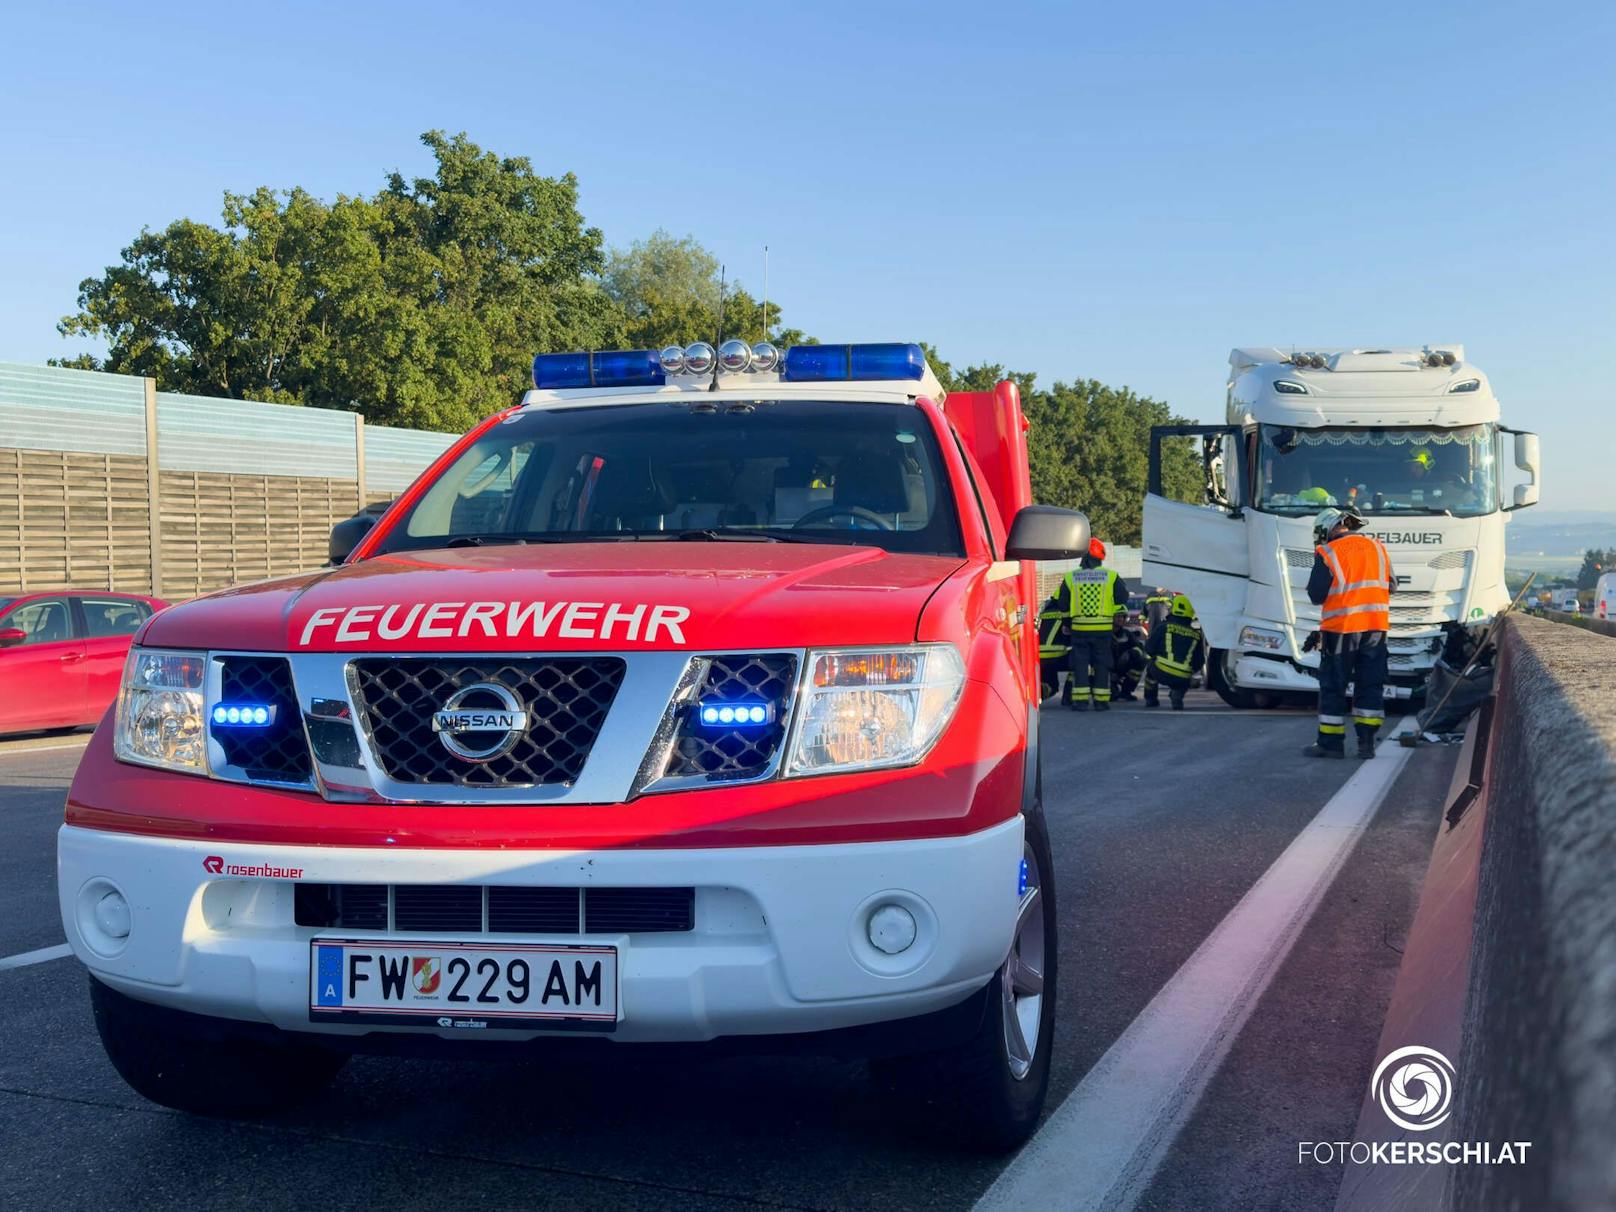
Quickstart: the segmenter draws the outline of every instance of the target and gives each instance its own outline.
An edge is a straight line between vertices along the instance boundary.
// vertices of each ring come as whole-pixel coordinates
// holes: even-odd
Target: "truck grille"
[[[312,928],[387,931],[390,907],[393,933],[485,933],[538,935],[617,934],[685,932],[694,929],[694,889],[689,887],[602,887],[598,888],[456,885],[360,885],[299,882],[294,889],[295,924]]]
[[[249,781],[308,785],[312,776],[311,758],[293,686],[290,665],[285,657],[231,655],[220,658],[221,685],[220,701],[226,703],[248,702],[273,707],[276,718],[267,728],[218,729],[212,734],[222,751],[226,762]]]
[[[744,654],[713,657],[696,701],[683,708],[679,728],[663,777],[704,777],[715,780],[741,780],[766,774],[784,737],[795,681],[796,657],[790,654]],[[719,703],[764,702],[774,704],[774,721],[756,729],[703,727],[696,713],[699,702]]]
[[[392,779],[409,784],[483,787],[570,784],[578,778],[623,679],[626,662],[616,657],[549,658],[484,660],[455,658],[364,659],[353,662],[355,699],[381,765]],[[460,758],[446,748],[432,729],[432,717],[457,690],[483,682],[495,683],[510,691],[528,714],[528,727],[509,751],[481,762]]]

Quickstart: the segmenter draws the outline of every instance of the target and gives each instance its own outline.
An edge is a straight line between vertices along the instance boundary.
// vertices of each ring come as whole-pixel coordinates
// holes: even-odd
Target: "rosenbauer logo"
[[[244,864],[227,863],[220,855],[205,856],[202,862],[205,871],[210,874],[231,876],[297,880],[303,876],[303,868],[283,867],[267,864]]]

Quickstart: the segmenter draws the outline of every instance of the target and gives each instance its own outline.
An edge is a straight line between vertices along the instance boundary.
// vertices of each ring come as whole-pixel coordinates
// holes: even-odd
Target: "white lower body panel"
[[[319,929],[294,923],[294,884],[470,884],[581,887],[694,887],[695,929],[678,933],[536,936],[505,934],[408,935],[373,932],[372,937],[612,945],[617,949],[620,1017],[613,1038],[627,1042],[699,1041],[720,1036],[818,1031],[912,1017],[953,1006],[986,983],[1008,953],[1016,914],[1024,822],[1019,817],[970,836],[915,841],[695,850],[509,851],[290,847],[146,837],[64,826],[59,835],[59,895],[65,931],[75,954],[99,979],[136,999],[197,1013],[297,1030],[352,1034],[385,1028],[310,1023],[310,939],[357,934],[352,929]],[[866,923],[872,910],[890,902],[909,910],[918,925],[915,942],[899,955],[886,955],[870,944]],[[128,937],[114,940],[97,922],[95,904],[115,888],[129,903]],[[489,1030],[479,1038],[527,1038],[544,1032]]]

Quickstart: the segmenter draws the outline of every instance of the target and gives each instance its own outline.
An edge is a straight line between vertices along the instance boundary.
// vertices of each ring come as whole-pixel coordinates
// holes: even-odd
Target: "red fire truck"
[[[532,392],[458,441],[388,511],[338,526],[330,569],[228,590],[160,613],[135,638],[119,697],[78,768],[59,841],[59,894],[67,938],[88,971],[96,1021],[109,1058],[134,1089],[159,1103],[203,1113],[249,1115],[320,1091],[352,1051],[487,1049],[736,1040],[868,1055],[883,1087],[974,1145],[1008,1148],[1033,1129],[1048,1085],[1056,960],[1053,868],[1040,803],[1035,558],[1069,558],[1088,546],[1084,516],[1032,504],[1017,388],[945,394],[915,345],[774,346],[730,341],[665,349],[538,356]]]

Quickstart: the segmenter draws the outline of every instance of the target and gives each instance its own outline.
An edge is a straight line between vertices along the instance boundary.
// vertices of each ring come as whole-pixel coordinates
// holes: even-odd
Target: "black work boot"
[[[1176,696],[1170,699],[1172,709],[1176,711],[1180,711],[1184,710],[1184,699],[1180,696]]]
[[[1357,739],[1356,757],[1360,759],[1370,759],[1375,756],[1376,744],[1373,738],[1360,735]]]
[[[1302,755],[1315,758],[1341,759],[1345,758],[1344,746],[1339,749],[1324,747],[1315,742],[1302,750]]]
[[[1074,700],[1068,700],[1067,706],[1069,710],[1080,712],[1085,712],[1089,710],[1089,702],[1086,700]]]
[[[1094,704],[1095,711],[1100,712],[1110,711],[1110,702],[1107,700],[1096,700]]]
[[[1144,701],[1145,707],[1148,708],[1155,708],[1159,707],[1159,699],[1154,696],[1147,696]]]

